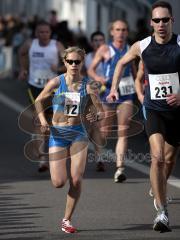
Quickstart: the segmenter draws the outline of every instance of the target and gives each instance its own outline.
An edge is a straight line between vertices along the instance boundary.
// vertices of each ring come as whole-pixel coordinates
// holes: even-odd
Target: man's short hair
[[[105,38],[105,36],[103,32],[99,31],[96,31],[92,33],[90,37],[90,40],[93,41],[94,37],[98,35],[103,36],[101,37]]]
[[[36,27],[43,26],[48,26],[51,30],[51,26],[49,22],[43,20],[39,20],[41,21],[38,21]]]
[[[159,1],[155,2],[152,6],[152,11],[156,8],[158,7],[167,8],[171,16],[173,15],[172,8],[171,4],[167,2],[163,1]]]

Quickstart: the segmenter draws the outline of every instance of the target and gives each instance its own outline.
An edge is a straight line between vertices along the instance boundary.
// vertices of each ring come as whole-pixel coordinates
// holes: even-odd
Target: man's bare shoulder
[[[102,47],[101,45],[97,51],[96,56],[98,56],[102,58],[106,58],[106,56],[109,52],[109,46],[107,44],[103,44]]]
[[[139,56],[140,58],[141,54],[140,47],[140,42],[138,41],[134,43],[130,48],[129,53],[133,55]]]

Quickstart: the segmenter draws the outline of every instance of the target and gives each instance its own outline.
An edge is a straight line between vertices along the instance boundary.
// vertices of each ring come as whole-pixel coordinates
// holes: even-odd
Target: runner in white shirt
[[[42,21],[37,24],[36,29],[36,39],[31,40],[27,40],[24,44],[20,49],[19,54],[20,68],[19,79],[24,80],[28,79],[28,94],[31,104],[34,104],[35,99],[40,93],[48,81],[48,80],[53,78],[53,77],[57,76],[57,72],[64,72],[66,67],[58,65],[60,64],[61,55],[64,50],[64,46],[59,42],[55,40],[51,39],[51,29],[49,23]],[[41,153],[39,148],[36,143],[34,147],[34,152],[35,152],[40,161],[39,172],[47,170],[48,166],[46,162],[46,155]],[[33,137],[37,138],[36,133],[36,128],[33,121],[34,130],[32,128]]]

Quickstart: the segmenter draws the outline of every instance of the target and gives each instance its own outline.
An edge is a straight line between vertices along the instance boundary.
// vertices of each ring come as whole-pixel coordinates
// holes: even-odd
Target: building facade
[[[23,13],[27,16],[37,15],[47,20],[49,11],[53,9],[57,11],[58,20],[60,21],[67,20],[71,29],[78,29],[78,23],[81,22],[81,28],[86,32],[88,37],[93,31],[98,29],[102,31],[107,35],[108,23],[116,19],[121,18],[125,19],[128,21],[131,31],[136,31],[137,27],[136,23],[138,19],[143,18],[147,21],[147,25],[148,25],[150,9],[151,5],[156,0],[27,0],[1,0],[0,9],[0,15],[4,15],[9,14],[19,15]],[[180,0],[167,0],[172,4],[176,21],[175,20],[174,28],[175,32],[180,32],[180,26],[178,23],[180,18],[179,14],[180,6]]]

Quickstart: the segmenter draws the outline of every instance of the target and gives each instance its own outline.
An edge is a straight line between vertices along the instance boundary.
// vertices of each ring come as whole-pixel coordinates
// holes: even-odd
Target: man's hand
[[[119,99],[119,95],[117,91],[118,90],[113,90],[112,92],[112,89],[110,93],[106,98],[106,100],[110,103],[112,103]]]
[[[22,81],[26,80],[27,78],[28,73],[27,70],[21,70],[18,77],[19,80]]]
[[[167,104],[169,104],[171,106],[180,106],[180,94],[170,94],[172,95],[168,95],[166,100]]]

